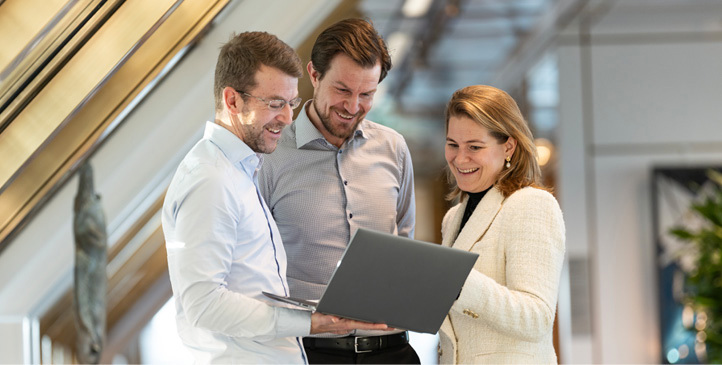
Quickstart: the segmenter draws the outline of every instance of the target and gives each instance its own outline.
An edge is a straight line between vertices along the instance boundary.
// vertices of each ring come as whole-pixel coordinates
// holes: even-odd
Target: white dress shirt
[[[214,123],[206,122],[204,137],[187,154],[177,170],[167,191],[162,212],[162,224],[166,242],[169,272],[176,307],[178,331],[182,341],[200,363],[307,363],[306,357],[298,336],[308,335],[310,330],[310,312],[273,306],[260,292],[264,291],[288,295],[288,285],[286,281],[286,256],[277,227],[257,188],[257,172],[262,162],[262,156],[254,152],[233,133]]]

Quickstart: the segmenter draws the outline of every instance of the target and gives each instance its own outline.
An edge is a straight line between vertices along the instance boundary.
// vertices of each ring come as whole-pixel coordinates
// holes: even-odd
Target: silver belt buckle
[[[358,339],[361,338],[365,338],[363,337],[354,337],[354,349],[355,353],[366,353],[374,351],[372,350],[368,350],[360,351],[358,348]]]

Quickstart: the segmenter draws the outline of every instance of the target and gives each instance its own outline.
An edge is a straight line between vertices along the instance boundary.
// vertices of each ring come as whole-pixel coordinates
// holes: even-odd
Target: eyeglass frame
[[[269,110],[274,111],[280,111],[288,104],[291,109],[294,110],[300,106],[302,102],[302,97],[297,97],[289,101],[282,99],[275,99],[269,100],[259,97],[250,94],[246,92],[240,90],[234,89],[237,93],[252,97],[266,104]],[[270,104],[274,102],[281,102],[281,106],[275,107]],[[292,103],[296,102],[295,107]]]

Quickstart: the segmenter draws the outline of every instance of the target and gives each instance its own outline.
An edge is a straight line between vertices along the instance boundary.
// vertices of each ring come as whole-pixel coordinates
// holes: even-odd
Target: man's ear
[[[238,113],[242,110],[243,104],[243,100],[240,96],[240,94],[231,87],[228,86],[223,89],[223,98],[224,104],[227,110],[234,114]]]
[[[314,67],[312,63],[312,61],[309,61],[307,65],[307,71],[309,74],[313,87],[316,88],[318,84],[319,80],[319,73]]]

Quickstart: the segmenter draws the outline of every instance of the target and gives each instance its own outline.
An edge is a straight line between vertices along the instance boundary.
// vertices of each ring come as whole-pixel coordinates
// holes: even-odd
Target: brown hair
[[[223,89],[228,86],[238,90],[249,92],[256,84],[255,75],[262,65],[276,68],[289,75],[298,78],[303,77],[303,69],[301,61],[294,49],[273,35],[266,32],[245,32],[237,35],[233,35],[229,41],[222,46],[216,63],[214,86],[215,107],[217,111],[223,108]]]
[[[457,90],[452,96],[446,107],[446,130],[448,134],[449,120],[452,116],[464,116],[473,120],[480,126],[487,129],[491,135],[501,143],[506,142],[510,136],[518,142],[510,161],[511,167],[503,169],[496,180],[495,185],[505,198],[523,187],[531,186],[543,189],[541,181],[541,170],[538,164],[536,147],[533,136],[527,123],[513,98],[502,90],[487,85],[474,85]],[[447,199],[452,200],[457,197],[463,198],[465,193],[460,190],[450,170],[447,171],[450,182],[453,186],[452,191],[448,194]]]
[[[336,54],[342,53],[350,57],[360,66],[370,68],[375,66],[378,61],[381,66],[381,71],[379,83],[385,78],[392,65],[391,59],[384,41],[370,22],[359,18],[348,18],[340,21],[325,29],[317,38],[312,48],[311,61],[315,70],[319,72],[319,79],[323,78],[330,66],[330,62]]]

